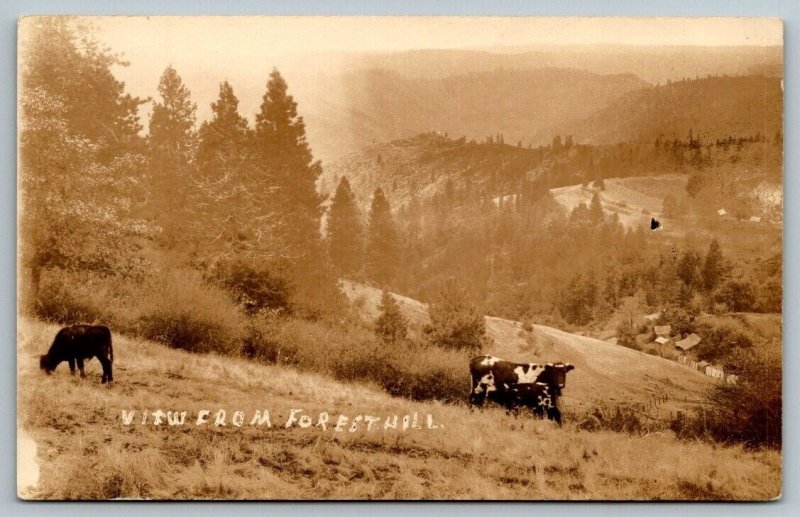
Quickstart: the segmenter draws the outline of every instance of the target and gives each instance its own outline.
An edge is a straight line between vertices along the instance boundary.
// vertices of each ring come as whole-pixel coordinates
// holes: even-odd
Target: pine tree
[[[396,344],[401,342],[406,339],[408,328],[408,321],[402,313],[397,302],[391,294],[384,290],[382,293],[381,302],[379,309],[380,313],[375,323],[375,332],[385,343],[392,344]]]
[[[279,210],[284,223],[284,238],[290,254],[296,259],[314,260],[319,255],[320,235],[321,199],[316,190],[316,181],[321,172],[321,164],[313,159],[311,150],[306,140],[305,125],[302,117],[298,115],[297,105],[292,96],[288,94],[288,84],[275,68],[270,75],[259,112],[256,116],[255,135],[255,147],[261,163],[268,168],[278,192]]]
[[[429,309],[430,323],[423,328],[424,332],[432,344],[449,349],[463,349],[478,352],[488,344],[484,317],[468,299],[467,293],[462,289],[460,289],[452,278],[446,283],[436,299]]]
[[[125,93],[125,84],[117,80],[112,72],[113,66],[128,66],[125,62],[105,49],[89,30],[67,17],[34,17],[25,22],[30,36],[24,47],[21,65],[22,91],[31,92],[38,89],[46,92],[51,99],[58,99],[62,104],[62,116],[69,132],[85,138],[97,145],[97,158],[105,164],[128,152],[141,153],[143,143],[139,133],[142,128],[138,114],[138,107],[148,101]]]
[[[238,113],[239,99],[235,96],[232,86],[225,80],[220,86],[218,100],[211,105],[212,113],[212,119],[202,124],[199,133],[200,140],[197,155],[198,166],[203,177],[216,179],[235,170],[243,165],[247,157],[246,147],[248,134],[247,120]]]
[[[363,260],[364,246],[363,229],[355,199],[346,176],[341,178],[328,213],[327,228],[329,254],[333,265],[339,274],[350,277],[354,277],[359,274]]]
[[[677,265],[677,274],[690,292],[701,286],[702,281],[701,276],[701,271],[702,261],[698,253],[692,249],[688,249],[682,256]]]
[[[374,193],[370,211],[366,247],[366,261],[365,265],[367,277],[377,284],[382,286],[389,285],[394,277],[394,270],[399,266],[397,262],[398,254],[398,246],[396,233],[389,203],[379,187]]]
[[[604,220],[605,215],[602,206],[600,199],[599,193],[595,192],[592,198],[589,208],[589,218],[592,224],[596,225],[601,224]]]
[[[197,173],[191,206],[194,213],[193,221],[200,234],[201,253],[215,260],[222,258],[232,259],[269,260],[284,257],[286,253],[280,238],[280,219],[274,212],[273,205],[274,189],[263,169],[255,159],[249,145],[250,133],[246,120],[238,112],[238,101],[230,84],[226,81],[220,84],[219,99],[212,104],[212,119],[202,124],[199,133],[199,146],[197,154]]]
[[[723,282],[726,273],[726,269],[720,246],[716,239],[713,239],[709,246],[703,266],[702,273],[703,284],[707,291],[712,291]]]
[[[164,230],[164,234],[171,243],[185,234],[185,223],[182,209],[187,203],[186,193],[190,182],[190,170],[196,143],[194,130],[196,106],[191,100],[190,93],[175,70],[170,66],[164,71],[158,86],[161,102],[155,101],[149,127],[148,144],[150,169],[153,176],[153,208],[156,212],[156,219]]]

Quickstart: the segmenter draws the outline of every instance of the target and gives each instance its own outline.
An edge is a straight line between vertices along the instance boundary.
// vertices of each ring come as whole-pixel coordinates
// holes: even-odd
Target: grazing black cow
[[[478,356],[470,361],[470,369],[472,380],[472,387],[469,400],[472,405],[482,405],[487,398],[513,410],[521,406],[531,407],[537,415],[544,416],[560,422],[560,414],[556,407],[557,399],[565,385],[567,373],[575,368],[572,364],[562,362],[541,364],[531,363],[514,363],[490,356]]]
[[[108,327],[91,325],[75,325],[68,327],[62,328],[57,334],[47,354],[40,356],[40,368],[50,375],[62,361],[68,361],[71,373],[74,374],[76,363],[80,372],[81,377],[85,377],[84,366],[84,359],[88,360],[93,357],[97,357],[103,368],[102,383],[111,382],[113,378],[112,373],[113,351],[111,333]]]

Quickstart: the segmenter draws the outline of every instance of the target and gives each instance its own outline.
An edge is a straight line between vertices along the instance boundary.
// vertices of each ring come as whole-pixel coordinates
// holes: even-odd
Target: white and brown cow
[[[470,370],[472,381],[469,400],[472,405],[482,405],[487,398],[511,410],[515,410],[521,406],[530,407],[538,416],[545,416],[560,423],[560,414],[557,408],[557,399],[566,383],[566,374],[574,368],[572,364],[562,362],[538,364],[534,363],[515,363],[487,355],[476,357],[470,361]]]

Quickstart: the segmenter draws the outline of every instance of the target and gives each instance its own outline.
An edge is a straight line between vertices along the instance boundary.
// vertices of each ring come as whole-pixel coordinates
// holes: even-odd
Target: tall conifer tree
[[[196,135],[194,131],[196,105],[192,103],[190,93],[173,67],[169,65],[165,70],[157,87],[162,101],[154,103],[149,129],[148,144],[150,171],[152,175],[153,201],[151,208],[156,211],[156,219],[163,229],[168,242],[174,243],[175,239],[185,234],[185,221],[182,217],[190,184],[190,170],[196,145]]]
[[[338,273],[347,276],[352,277],[358,274],[363,262],[364,245],[363,228],[355,198],[346,177],[342,177],[339,183],[328,214],[327,227],[329,254],[332,262]]]
[[[382,286],[388,285],[394,278],[394,272],[398,265],[398,246],[396,232],[389,203],[382,190],[378,188],[374,193],[369,216],[369,223],[366,247],[366,272],[369,279]]]
[[[292,96],[288,94],[288,85],[276,68],[270,75],[259,112],[256,117],[254,144],[260,162],[270,170],[274,184],[278,192],[277,207],[284,222],[286,245],[294,260],[307,259],[313,260],[319,257],[320,233],[321,199],[316,190],[316,181],[321,172],[321,164],[314,160],[306,138],[304,120],[298,114],[297,105]]]

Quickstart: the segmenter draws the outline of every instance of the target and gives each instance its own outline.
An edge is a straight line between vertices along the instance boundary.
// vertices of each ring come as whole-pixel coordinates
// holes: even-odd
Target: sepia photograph
[[[17,497],[27,500],[771,501],[782,498],[783,188],[784,24],[777,18],[410,16],[24,16],[17,21]]]

